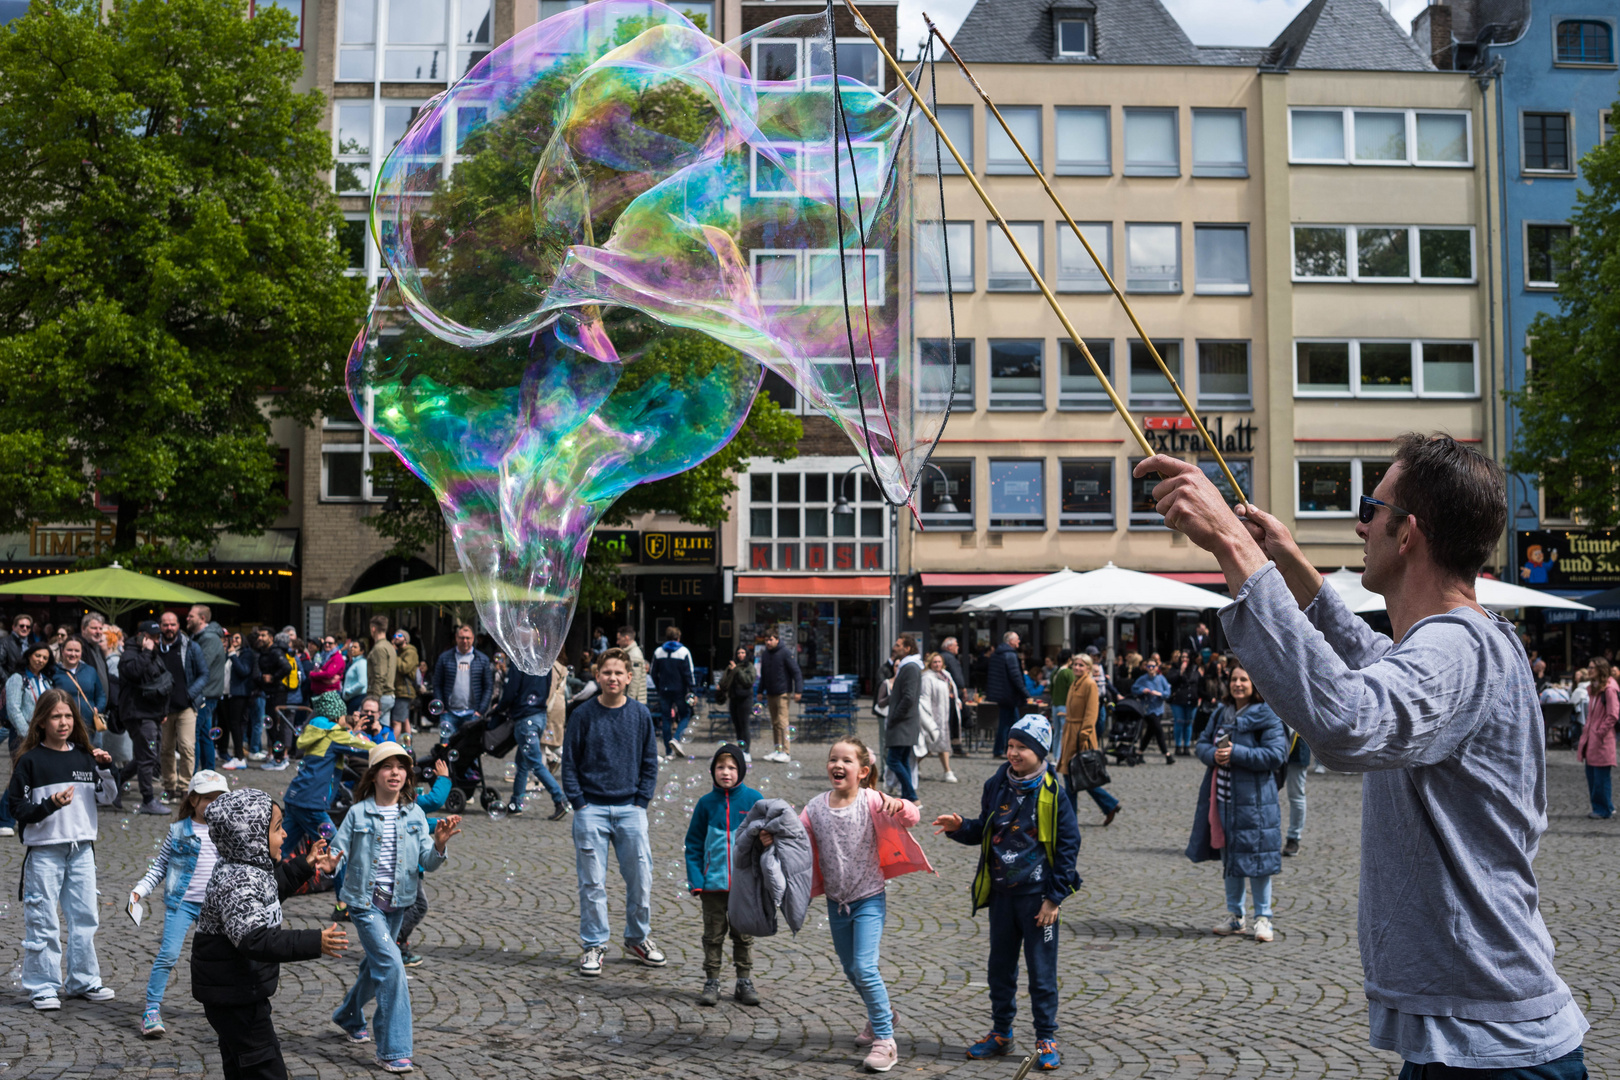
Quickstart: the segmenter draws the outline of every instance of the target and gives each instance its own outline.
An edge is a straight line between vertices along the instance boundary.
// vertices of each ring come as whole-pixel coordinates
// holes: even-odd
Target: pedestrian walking
[[[677,627],[671,626],[665,630],[665,641],[655,650],[650,676],[657,702],[666,754],[671,758],[685,754],[684,740],[692,715],[691,698],[697,686],[692,654],[681,644],[681,632]]]
[[[394,632],[392,640],[396,653],[393,699],[391,714],[386,718],[391,728],[397,734],[410,730],[410,717],[417,695],[417,690],[414,677],[420,663],[418,651],[412,643],[410,632],[402,628]]]
[[[120,689],[119,712],[122,723],[132,738],[133,758],[132,767],[137,778],[142,801],[137,813],[158,816],[169,813],[158,796],[159,748],[164,722],[168,714],[174,682],[170,671],[157,652],[160,631],[158,622],[146,621],[138,626],[135,647],[125,650],[120,663]]]
[[[923,753],[938,755],[942,768],[942,779],[949,784],[959,782],[951,768],[952,730],[958,730],[956,716],[958,711],[959,689],[949,674],[942,654],[937,652],[929,655],[925,661],[919,692],[919,712],[924,735],[918,745],[923,747]]]
[[[157,654],[171,679],[171,690],[166,713],[161,725],[160,769],[165,798],[174,801],[183,798],[194,768],[197,715],[208,679],[208,673],[200,646],[182,633],[178,616],[173,612],[163,612],[158,621],[159,634],[156,643]]]
[[[923,667],[914,638],[908,634],[901,634],[893,645],[892,658],[896,664],[885,727],[886,764],[897,780],[902,798],[913,801],[918,799],[915,786],[914,750],[922,730],[920,698]]]
[[[567,815],[568,807],[563,791],[546,764],[541,743],[547,731],[549,704],[553,696],[555,668],[542,675],[531,675],[517,668],[509,673],[497,708],[514,723],[513,737],[516,743],[514,781],[508,812],[515,815],[523,813],[529,777],[534,774],[553,801],[553,811],[548,820],[560,820]]]
[[[749,649],[739,647],[721,677],[718,688],[727,708],[733,728],[735,741],[743,750],[745,762],[751,762],[751,722],[755,705],[754,688],[756,669]]]
[[[1131,693],[1142,699],[1144,713],[1146,721],[1139,743],[1139,749],[1145,749],[1151,739],[1156,742],[1168,765],[1175,765],[1175,757],[1170,753],[1163,725],[1164,710],[1170,694],[1170,684],[1161,672],[1159,660],[1150,658],[1143,663],[1142,673],[1131,683]]]
[[[998,722],[993,753],[997,758],[1005,755],[1007,734],[1018,718],[1028,698],[1019,654],[1020,638],[1016,632],[1008,631],[989,659],[987,671],[987,696],[998,707]]]
[[[1587,689],[1590,703],[1586,723],[1577,747],[1577,755],[1584,764],[1590,803],[1589,818],[1608,819],[1614,815],[1612,792],[1612,770],[1616,762],[1616,720],[1620,718],[1620,693],[1617,689],[1609,662],[1601,657],[1593,659],[1589,667],[1592,673]]]
[[[1284,728],[1288,746],[1285,773],[1285,787],[1289,808],[1287,833],[1282,851],[1282,856],[1291,857],[1298,854],[1301,848],[1301,838],[1307,815],[1306,781],[1311,762],[1310,748],[1299,732]]]
[[[1076,758],[1082,752],[1100,750],[1102,745],[1096,729],[1101,703],[1101,687],[1098,681],[1101,669],[1090,655],[1081,652],[1076,658],[1079,675],[1071,684],[1066,704],[1067,720],[1056,761],[1056,771],[1063,779],[1068,797],[1077,817],[1078,795],[1084,789],[1104,815],[1104,827],[1110,826],[1121,808],[1121,802],[1102,786],[1082,787],[1075,773]]]
[[[201,702],[198,706],[194,732],[195,762],[197,768],[212,771],[216,768],[216,747],[212,732],[218,722],[219,707],[225,696],[226,671],[227,661],[223,627],[212,620],[211,609],[206,605],[193,605],[187,613],[186,631],[200,649],[203,667],[207,674],[201,693]]]
[[[765,760],[784,764],[791,760],[791,726],[788,697],[797,703],[802,699],[803,677],[793,649],[783,646],[778,632],[773,629],[767,632],[765,647],[758,657],[760,688],[765,695],[772,728],[774,748]]]

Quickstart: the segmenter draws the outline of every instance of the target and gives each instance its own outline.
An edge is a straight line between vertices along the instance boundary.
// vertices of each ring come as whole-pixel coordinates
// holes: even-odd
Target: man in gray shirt
[[[1473,595],[1476,574],[1493,553],[1505,522],[1504,480],[1497,464],[1447,436],[1405,435],[1395,441],[1393,463],[1359,512],[1367,589],[1385,596],[1394,639],[1373,632],[1323,583],[1279,521],[1249,505],[1235,514],[1198,466],[1160,455],[1140,463],[1135,474],[1160,473],[1154,496],[1167,524],[1216,556],[1236,600],[1220,613],[1228,639],[1265,699],[1332,769],[1364,773],[1359,931],[1372,1044],[1404,1056],[1403,1080],[1453,1074],[1447,1068],[1561,1080],[1586,1077],[1581,1045],[1588,1024],[1553,965],[1553,944],[1540,913],[1532,863],[1547,825],[1546,771],[1541,719],[1529,663],[1511,624],[1481,607]]]

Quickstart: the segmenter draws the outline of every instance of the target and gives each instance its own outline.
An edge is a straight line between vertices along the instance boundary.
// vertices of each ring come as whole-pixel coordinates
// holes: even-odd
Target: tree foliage
[[[1552,499],[1563,500],[1581,520],[1603,528],[1620,522],[1620,350],[1620,140],[1611,139],[1583,156],[1580,172],[1589,190],[1577,193],[1577,207],[1570,219],[1575,234],[1554,259],[1559,267],[1559,313],[1538,315],[1529,328],[1529,370],[1524,389],[1504,395],[1520,412],[1519,437],[1506,462],[1514,471],[1542,475],[1542,486]]]
[[[0,513],[13,528],[31,519],[85,521],[99,517],[95,499],[118,504],[114,553],[125,557],[156,537],[171,554],[208,542],[222,530],[259,533],[286,505],[269,422],[280,414],[307,424],[316,411],[340,407],[343,358],[365,308],[364,283],[345,276],[346,261],[335,238],[342,219],[323,174],[332,158],[320,93],[294,91],[303,63],[291,15],[269,5],[253,19],[244,0],[55,0],[0,28],[0,270]]]

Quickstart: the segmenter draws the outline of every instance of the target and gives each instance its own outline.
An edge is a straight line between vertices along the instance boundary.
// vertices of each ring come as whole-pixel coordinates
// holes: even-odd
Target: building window
[[[321,450],[321,500],[326,501],[381,501],[387,492],[374,490],[371,474],[375,459],[386,459],[392,452],[372,434],[369,426],[365,426],[359,443],[323,443]],[[323,418],[323,430],[360,430],[364,426],[349,412],[342,417]],[[368,390],[364,407],[369,420],[373,398]]]
[[[385,50],[382,67],[382,78],[387,81],[400,82],[418,81],[445,82],[449,73],[447,42],[447,0],[389,0]]]
[[[1192,113],[1192,138],[1193,161],[1192,176],[1197,177],[1247,177],[1246,138],[1246,112],[1241,109],[1211,109],[1193,108]]]
[[[336,81],[371,81],[375,78],[376,0],[342,0],[342,13],[340,23],[340,43]]]
[[[1252,408],[1252,396],[1250,366],[1250,344],[1246,341],[1201,341],[1197,343],[1198,361],[1197,403],[1202,408],[1246,410]]]
[[[935,115],[950,141],[971,170],[974,166],[973,147],[973,108],[968,105],[940,105],[935,108]],[[919,129],[917,171],[923,174],[943,173],[949,175],[960,175],[962,171],[931,125],[924,125]]]
[[[988,245],[988,265],[987,288],[991,291],[1036,291],[1035,282],[1006,234],[997,223],[990,221],[987,225]],[[1044,266],[1042,247],[1043,227],[1041,222],[1009,222],[1007,227],[1036,269]]]
[[[1373,282],[1468,283],[1474,281],[1472,227],[1383,226],[1296,226],[1293,231],[1293,276],[1295,281],[1368,281]]]
[[[1411,279],[1410,231],[1405,228],[1361,227],[1356,230],[1355,245],[1356,249],[1355,276],[1356,280],[1403,281]]]
[[[1107,292],[1109,288],[1103,274],[1065,221],[1056,223],[1058,263],[1056,289],[1061,292]],[[1080,231],[1110,274],[1113,269],[1111,245],[1111,222],[1077,222]]]
[[[1163,477],[1154,472],[1139,478],[1135,476],[1135,468],[1144,458],[1129,458],[1127,464],[1127,480],[1130,502],[1128,524],[1131,529],[1164,527],[1163,517],[1157,511],[1153,491]]]
[[[1473,228],[1428,228],[1420,227],[1416,230],[1418,245],[1418,281],[1423,283],[1470,282],[1474,281],[1473,260]]]
[[[1290,110],[1290,162],[1297,164],[1415,165],[1429,167],[1471,167],[1471,115],[1465,111],[1326,108],[1299,108]]]
[[[972,293],[975,286],[975,271],[973,241],[973,226],[971,222],[949,222],[925,221],[920,223],[920,240],[917,246],[916,288],[919,292],[940,293],[946,291],[946,271],[948,262],[950,291],[957,293]]]
[[[294,23],[294,48],[303,49],[302,24],[303,0],[253,0],[252,8],[255,14],[266,9],[277,8],[285,11],[292,16]]]
[[[358,217],[346,216],[337,238],[340,246],[345,255],[348,273],[352,275],[364,275],[367,270],[370,245],[366,218],[362,215]]]
[[[1126,228],[1127,254],[1126,278],[1128,291],[1136,292],[1180,293],[1181,289],[1179,231],[1179,224],[1127,224]]]
[[[1179,404],[1170,381],[1154,359],[1145,342],[1132,340],[1129,346],[1130,369],[1129,404],[1131,408],[1154,408],[1164,406],[1174,407]],[[1174,340],[1155,340],[1153,344],[1168,371],[1178,384],[1182,383],[1181,342]]]
[[[796,83],[809,78],[825,78],[832,74],[832,51],[806,40],[797,38],[761,38],[753,43],[753,75],[763,82]],[[881,91],[883,86],[883,69],[877,47],[864,38],[839,38],[835,44],[838,76],[857,81]],[[676,5],[690,17],[694,14],[712,15],[712,5]]]
[[[1060,464],[1060,529],[1113,530],[1116,526],[1113,492],[1113,477],[1114,461],[1110,459],[1063,460]]]
[[[1567,173],[1571,171],[1571,159],[1569,143],[1570,124],[1568,113],[1524,113],[1522,121],[1523,170]]]
[[[1613,28],[1609,23],[1592,20],[1566,20],[1558,24],[1556,34],[1556,61],[1561,64],[1573,64],[1613,66],[1615,62],[1613,47]]]
[[[990,344],[990,391],[989,408],[993,410],[1044,410],[1043,340],[1037,339],[991,339]]]
[[[925,467],[919,485],[920,515],[925,528],[955,531],[972,531],[974,527],[972,492],[974,462],[970,460],[947,460],[933,459],[930,463],[940,471]]]
[[[1045,461],[1040,459],[993,460],[989,461],[990,497],[989,528],[993,530],[1045,530],[1044,482],[1043,478]]]
[[[1474,341],[1343,340],[1339,341],[1295,341],[1295,397],[1388,397],[1471,398],[1478,397],[1477,345]]]
[[[812,249],[804,252],[806,271],[804,304],[822,306],[828,305],[845,306],[864,296],[869,304],[879,305],[883,304],[885,251],[867,251],[864,256],[854,253]],[[843,269],[843,281],[839,275],[840,262]]]
[[[754,197],[778,197],[797,198],[801,195],[799,181],[799,147],[790,145],[769,147],[769,154],[756,147],[751,151],[750,194]]]
[[[747,534],[742,536],[747,570],[826,571],[854,572],[886,569],[887,538],[885,505],[878,489],[863,469],[845,473],[852,460],[828,465],[820,469],[776,473],[751,471],[747,479]],[[833,512],[842,495],[847,513]]]
[[[949,402],[953,410],[971,411],[975,408],[973,383],[974,361],[974,340],[970,338],[954,338],[954,356],[951,339],[927,338],[919,340],[919,404],[926,409],[942,409]],[[949,395],[954,380],[954,396]]]
[[[1072,341],[1065,340],[1060,343],[1061,362],[1058,407],[1067,410],[1109,410],[1112,405],[1102,384],[1080,350]],[[1113,382],[1112,341],[1104,339],[1087,339],[1086,344],[1103,375]]]
[[[767,305],[796,304],[800,302],[800,257],[797,251],[777,251],[756,249],[750,252],[756,293],[761,303]]]
[[[1247,225],[1196,225],[1195,230],[1195,294],[1248,294],[1250,290],[1248,239]]]
[[[999,110],[1008,127],[1026,152],[1038,172],[1042,165],[1042,106],[1002,106]],[[1028,167],[1007,132],[992,115],[987,117],[987,174],[1025,174]]]
[[[1604,109],[1599,112],[1600,124],[1600,145],[1605,145],[1613,137],[1612,110]]]
[[[1106,176],[1111,174],[1110,111],[1107,106],[1099,107],[1056,107],[1055,112],[1056,161],[1055,172],[1059,175],[1093,175]]]
[[[1325,459],[1297,459],[1295,464],[1296,476],[1296,516],[1312,518],[1354,518],[1359,510],[1359,498],[1374,491],[1391,463],[1386,460],[1352,458],[1339,460]]]
[[[1148,108],[1125,108],[1125,176],[1180,176],[1177,109]]]
[[[1065,58],[1080,58],[1090,55],[1090,22],[1082,19],[1059,19],[1056,24],[1056,40],[1058,56]]]
[[[1573,236],[1573,228],[1567,225],[1527,224],[1525,228],[1525,276],[1527,288],[1557,289],[1559,278],[1568,270],[1568,260],[1565,251]]]
[[[1296,226],[1293,231],[1294,251],[1294,279],[1299,280],[1320,280],[1349,281],[1348,230],[1343,227],[1328,227]]]
[[[492,50],[492,0],[457,0],[458,6],[456,27],[457,63],[456,72],[464,76]],[[696,7],[709,7],[705,4]]]
[[[359,103],[340,102],[335,109],[335,190],[340,194],[370,194],[371,184],[373,131],[372,126],[373,107],[370,101]]]
[[[1198,463],[1199,467],[1221,493],[1227,504],[1232,505],[1238,501],[1238,494],[1233,491],[1219,462],[1213,458],[1201,458]],[[1226,464],[1246,496],[1252,500],[1256,494],[1252,476],[1252,459],[1225,457]]]

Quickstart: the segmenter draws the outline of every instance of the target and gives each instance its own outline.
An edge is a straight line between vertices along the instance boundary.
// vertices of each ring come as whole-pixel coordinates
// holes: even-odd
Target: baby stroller
[[[1141,699],[1133,697],[1121,697],[1115,705],[1110,723],[1111,751],[1117,763],[1134,767],[1144,760],[1139,748],[1141,737],[1148,719],[1146,709]]]
[[[469,799],[476,794],[479,806],[486,811],[503,799],[500,792],[487,783],[481,763],[481,756],[486,753],[499,757],[504,756],[515,747],[515,721],[498,714],[468,721],[445,742],[434,743],[428,755],[417,759],[417,782],[429,787],[435,782],[434,763],[444,759],[448,765],[452,787],[444,806],[445,813],[459,814],[466,808]]]

